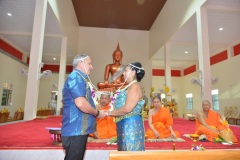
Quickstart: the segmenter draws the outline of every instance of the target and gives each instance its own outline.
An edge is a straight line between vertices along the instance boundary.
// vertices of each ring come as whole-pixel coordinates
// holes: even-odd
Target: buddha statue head
[[[113,53],[112,55],[113,61],[114,64],[118,62],[121,64],[123,56],[122,51],[120,49],[119,43],[116,49]]]

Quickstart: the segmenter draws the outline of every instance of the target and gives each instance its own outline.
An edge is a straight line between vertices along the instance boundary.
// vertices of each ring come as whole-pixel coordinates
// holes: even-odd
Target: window
[[[192,110],[193,108],[193,102],[192,93],[188,93],[190,94],[186,94],[186,101],[187,109]]]
[[[216,90],[212,90],[212,104],[213,110],[219,110],[219,100],[218,89],[214,89]]]
[[[1,105],[4,106],[9,106],[13,103],[11,103],[12,101],[11,102],[12,98],[12,87],[13,85],[9,83],[4,83],[3,86],[2,100]]]

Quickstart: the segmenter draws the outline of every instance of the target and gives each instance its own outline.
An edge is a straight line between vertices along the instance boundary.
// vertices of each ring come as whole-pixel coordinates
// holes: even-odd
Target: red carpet
[[[62,149],[62,146],[55,146],[52,144],[52,140],[48,130],[47,131],[46,127],[56,127],[61,128],[61,116],[52,116],[45,119],[37,118],[33,120],[25,122],[19,122],[11,124],[5,125],[0,126],[0,149],[13,149],[13,148],[43,149],[47,148],[50,149],[55,149],[57,148]],[[195,126],[195,122],[191,121],[181,118],[174,118],[174,124],[173,128],[181,133],[181,138],[185,140],[185,142],[176,142],[176,149],[185,149],[189,150],[193,143],[197,145],[201,144],[207,149],[240,149],[240,143],[235,145],[223,145],[218,143],[208,142],[193,142],[189,139],[182,136],[184,134],[188,134],[193,133]],[[173,142],[146,142],[146,150],[165,150],[172,149]],[[118,146],[114,145],[108,145],[105,143],[99,143],[89,142],[87,145],[87,149],[94,150],[116,150]],[[240,139],[240,126],[231,126],[231,128],[235,134],[239,141]],[[145,120],[145,129],[149,128]]]

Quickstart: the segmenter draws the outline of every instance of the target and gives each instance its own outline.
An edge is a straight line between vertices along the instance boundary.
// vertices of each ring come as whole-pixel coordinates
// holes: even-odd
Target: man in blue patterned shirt
[[[90,88],[91,82],[88,76],[93,68],[91,62],[90,56],[84,54],[80,54],[75,57],[73,61],[73,66],[74,70],[70,74],[66,80],[62,91],[64,108],[63,106],[62,127],[61,131],[62,135],[62,143],[65,150],[65,160],[82,160],[86,149],[86,145],[89,134],[95,132],[96,122],[95,118],[104,118],[106,115],[104,111],[100,111],[96,109],[92,96]]]

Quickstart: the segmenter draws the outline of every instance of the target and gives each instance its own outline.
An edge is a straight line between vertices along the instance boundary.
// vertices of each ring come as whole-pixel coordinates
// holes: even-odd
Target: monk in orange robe
[[[180,136],[179,132],[173,130],[172,125],[173,127],[173,121],[172,117],[168,108],[163,108],[159,97],[154,97],[152,103],[152,104],[154,108],[149,111],[148,118],[149,129],[145,132],[146,138],[154,139],[155,138],[179,138]]]
[[[199,135],[201,135],[205,134],[208,141],[213,141],[213,138],[218,138],[218,135],[221,135],[221,132],[227,129],[230,130],[230,131],[232,135],[232,139],[235,143],[238,141],[236,137],[235,137],[233,133],[228,126],[229,125],[225,125],[222,121],[221,118],[218,113],[212,110],[209,109],[211,109],[211,105],[209,101],[208,100],[204,100],[202,103],[202,108],[203,110],[197,113],[196,124],[196,129],[195,133]]]
[[[95,137],[99,139],[106,139],[110,138],[117,137],[116,129],[116,125],[113,120],[113,117],[108,116],[102,119],[98,119],[97,117],[96,122],[97,122],[96,131],[94,134]],[[100,102],[98,106],[97,104],[97,108],[100,110],[109,110],[111,108],[110,105],[110,94],[107,92],[103,92],[100,97]]]

